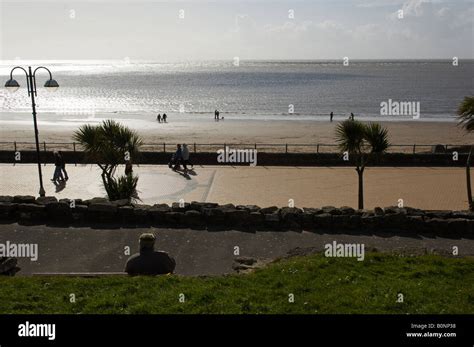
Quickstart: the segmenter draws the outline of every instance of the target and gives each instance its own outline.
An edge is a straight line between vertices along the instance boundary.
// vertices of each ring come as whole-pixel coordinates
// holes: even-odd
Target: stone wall
[[[463,211],[431,211],[408,208],[389,207],[383,208],[377,207],[373,210],[355,210],[351,207],[293,208],[287,207],[279,208],[275,206],[262,208],[254,205],[236,205],[230,204],[222,205],[204,202],[179,203],[150,205],[132,204],[125,200],[110,202],[104,198],[95,198],[88,200],[77,200],[62,199],[58,201],[55,197],[36,198],[32,196],[0,196],[0,223],[18,223],[24,225],[44,224],[49,225],[74,226],[133,227],[163,227],[223,230],[227,229],[248,230],[287,230],[337,233],[341,232],[358,234],[365,233],[382,233],[386,232],[435,235],[446,237],[463,237],[474,238],[474,213]]]
[[[4,257],[0,257],[0,276],[14,276],[20,269],[17,265],[17,259],[15,258]]]

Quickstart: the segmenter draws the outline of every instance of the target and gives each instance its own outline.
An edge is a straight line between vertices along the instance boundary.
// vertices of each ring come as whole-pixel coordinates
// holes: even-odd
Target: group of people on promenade
[[[159,114],[157,116],[157,120],[159,123],[163,123],[161,122],[166,123],[167,121],[167,117],[166,113],[163,113],[163,115]]]
[[[51,180],[54,184],[58,184],[66,181],[69,179],[68,174],[65,168],[65,162],[61,151],[56,151],[52,154],[54,155],[55,169],[53,176]]]
[[[194,166],[189,162],[189,158],[190,154],[187,144],[180,145],[182,144],[177,144],[177,148],[171,159],[168,166],[174,170],[175,171],[179,170],[180,169],[180,165],[183,165],[184,173],[188,173],[188,165]]]

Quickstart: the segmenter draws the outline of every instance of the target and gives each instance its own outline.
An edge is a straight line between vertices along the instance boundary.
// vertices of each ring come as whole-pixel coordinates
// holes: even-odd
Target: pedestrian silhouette
[[[62,174],[63,162],[60,153],[56,151],[54,151],[53,156],[54,154],[55,168],[53,176],[54,177],[50,180],[55,184],[59,183],[57,182],[60,181],[64,181],[63,172]]]
[[[130,160],[127,160],[125,163],[125,175],[127,175],[127,176],[132,174],[133,172],[133,166]]]
[[[66,170],[64,157],[62,152],[60,151],[58,151],[60,163],[61,165],[61,171],[64,176],[65,181],[67,181],[69,179],[68,174]]]

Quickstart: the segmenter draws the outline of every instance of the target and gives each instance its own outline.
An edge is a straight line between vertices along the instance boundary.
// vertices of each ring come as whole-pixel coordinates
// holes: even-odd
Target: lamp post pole
[[[36,108],[35,100],[36,88],[36,84],[35,77],[32,73],[31,67],[28,67],[28,72],[29,83],[31,90],[30,90],[32,106],[32,110],[34,126],[36,147],[37,160],[40,188],[39,193],[40,197],[45,197],[45,191],[43,185],[43,181],[41,163],[40,153],[39,138],[39,134],[37,125]]]
[[[27,81],[27,85],[28,95],[31,96],[32,110],[33,119],[35,135],[36,149],[37,162],[39,179],[40,186],[39,193],[40,197],[45,197],[45,190],[44,190],[42,173],[40,152],[39,137],[39,133],[37,123],[37,116],[36,109],[35,96],[37,96],[36,81],[35,73],[39,69],[45,69],[49,74],[49,79],[44,85],[47,89],[52,90],[56,90],[59,86],[57,82],[52,79],[52,74],[48,68],[40,66],[33,71],[30,65],[27,72],[23,67],[17,66],[12,69],[10,73],[10,80],[6,81],[5,87],[15,92],[20,86],[17,81],[13,79],[13,74],[14,70],[19,69],[23,70],[25,73]]]

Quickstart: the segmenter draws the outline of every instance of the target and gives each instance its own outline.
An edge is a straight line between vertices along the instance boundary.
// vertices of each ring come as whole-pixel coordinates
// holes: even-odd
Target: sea
[[[465,96],[474,96],[474,60],[459,60],[457,64],[450,60],[408,60],[376,61],[368,60],[350,61],[345,65],[343,60],[323,61],[221,61],[177,62],[125,61],[1,61],[0,66],[0,81],[8,80],[13,66],[47,66],[61,87],[56,92],[48,92],[42,86],[48,78],[47,72],[41,69],[37,71],[37,110],[43,120],[58,124],[84,122],[108,118],[147,121],[155,121],[156,115],[166,113],[174,119],[190,120],[213,119],[216,108],[225,119],[246,120],[302,120],[327,121],[331,111],[337,117],[348,117],[352,112],[359,119],[393,121],[412,119],[412,114],[381,114],[381,104],[390,102],[407,102],[419,104],[419,121],[453,121],[459,104]],[[22,86],[14,94],[0,87],[0,122],[25,122],[24,113],[31,113],[31,100],[27,95],[25,74],[17,68],[13,76]]]

